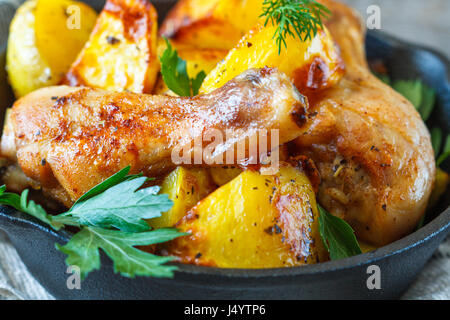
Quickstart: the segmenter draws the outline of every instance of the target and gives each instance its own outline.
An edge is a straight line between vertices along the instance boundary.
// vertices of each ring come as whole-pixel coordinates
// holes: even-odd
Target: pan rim
[[[376,264],[377,262],[413,249],[431,240],[442,233],[450,233],[450,206],[446,210],[422,228],[399,240],[370,252],[347,258],[308,265],[283,268],[247,269],[224,268],[200,266],[177,263],[175,265],[179,268],[175,273],[196,276],[215,276],[227,278],[258,279],[271,278],[280,278],[315,275],[342,271],[366,265]],[[21,217],[24,213],[0,204],[0,218],[8,219],[13,223],[18,223],[24,225],[28,228],[38,229],[41,231],[62,241],[68,241],[70,233],[64,230],[56,232],[48,226],[31,216]],[[112,264],[111,260],[107,260],[109,264]],[[4,230],[7,234],[9,230]]]

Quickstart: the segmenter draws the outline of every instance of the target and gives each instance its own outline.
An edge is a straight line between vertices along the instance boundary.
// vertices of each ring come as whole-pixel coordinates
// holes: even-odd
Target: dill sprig
[[[270,22],[277,27],[273,38],[275,39],[279,49],[279,55],[281,52],[281,47],[284,45],[287,49],[286,38],[288,36],[296,36],[303,41],[310,40],[317,34],[318,29],[323,27],[322,19],[325,19],[329,17],[331,13],[327,7],[314,0],[264,0],[262,17],[266,17],[264,27]]]

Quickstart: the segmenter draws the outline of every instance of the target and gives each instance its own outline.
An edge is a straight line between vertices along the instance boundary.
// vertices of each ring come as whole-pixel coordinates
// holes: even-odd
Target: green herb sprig
[[[0,187],[0,204],[10,206],[17,210],[28,214],[49,225],[54,229],[58,231],[63,227],[63,223],[54,222],[52,216],[48,214],[41,206],[37,204],[32,200],[28,201],[28,196],[29,190],[24,190],[21,195],[6,192],[6,186],[4,185]]]
[[[99,249],[101,249],[111,258],[114,263],[114,271],[124,276],[132,278],[136,276],[169,277],[173,277],[173,272],[178,269],[174,266],[168,266],[164,264],[173,260],[173,257],[163,257],[155,255],[137,249],[133,246],[147,246],[153,244],[169,241],[183,235],[176,230],[172,229],[160,229],[152,231],[137,233],[129,233],[121,231],[92,227],[83,227],[81,231],[75,234],[66,245],[62,246],[56,243],[56,248],[67,255],[66,264],[69,266],[79,266],[82,280],[91,272],[100,269],[100,258]]]
[[[276,28],[273,38],[277,41],[279,55],[283,46],[287,48],[286,38],[289,36],[298,37],[301,41],[305,41],[314,37],[320,28],[324,28],[322,20],[328,18],[331,14],[330,9],[314,0],[264,0],[263,7],[263,12],[260,16],[266,18],[264,25],[267,26],[270,21]]]
[[[203,82],[206,77],[206,73],[202,71],[197,74],[195,78],[190,78],[187,71],[187,65],[186,61],[180,58],[176,50],[175,51],[169,41],[165,39],[167,47],[160,59],[161,67],[161,73],[164,81],[168,88],[176,94],[180,96],[193,96],[197,95]]]
[[[362,252],[353,230],[349,224],[343,220],[329,213],[322,207],[318,204],[319,214],[319,231],[324,245],[330,255],[331,260],[336,260],[361,254]]]
[[[176,267],[165,265],[174,258],[157,256],[137,249],[134,246],[147,246],[172,240],[187,234],[179,232],[175,229],[165,229],[151,230],[145,220],[160,217],[162,213],[167,211],[174,205],[167,195],[158,194],[160,188],[156,186],[141,189],[148,179],[139,175],[128,175],[131,167],[127,167],[115,174],[86,193],[75,203],[69,211],[55,216],[49,215],[42,207],[31,200],[27,200],[28,190],[24,191],[20,196],[13,193],[7,193],[5,186],[0,187],[0,204],[11,206],[18,210],[29,214],[58,230],[65,226],[75,226],[81,228],[64,247],[56,243],[56,248],[67,255],[66,263],[70,266],[74,265],[79,267],[83,279],[92,271],[100,269],[100,249],[106,253],[113,261],[115,271],[127,277],[142,276],[165,277],[172,277]]]
[[[403,80],[399,80],[392,83],[393,89],[402,94],[405,98],[409,100],[419,112],[423,120],[426,121],[428,120],[433,110],[435,105],[436,97],[435,91],[424,84],[419,80],[413,81]]]
[[[413,104],[421,116],[424,122],[428,120],[432,113],[436,104],[436,92],[431,88],[426,85],[419,80],[411,81],[413,80],[398,80],[391,83],[393,89],[401,94]],[[430,129],[431,135],[432,145],[437,159],[436,163],[439,167],[450,155],[450,134],[445,138],[445,142],[443,145],[444,139],[442,131],[439,127],[434,127]]]

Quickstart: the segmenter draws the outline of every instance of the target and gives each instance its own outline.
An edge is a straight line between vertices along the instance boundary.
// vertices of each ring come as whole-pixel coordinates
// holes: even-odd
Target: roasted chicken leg
[[[88,190],[122,168],[130,165],[133,172],[141,172],[150,177],[160,176],[175,166],[172,160],[172,151],[177,146],[193,145],[193,141],[210,129],[215,129],[227,134],[225,140],[215,146],[215,150],[227,151],[239,141],[252,138],[259,130],[279,129],[279,144],[291,141],[298,137],[307,117],[307,104],[287,77],[275,69],[265,68],[249,70],[210,94],[198,96],[193,98],[143,95],[128,93],[113,93],[88,88],[52,87],[39,90],[17,101],[13,107],[4,131],[2,141],[2,155],[18,163],[26,176],[30,178],[48,194],[67,205],[71,204]],[[238,153],[234,153],[238,164],[247,159],[238,159]],[[271,150],[278,145],[270,145]]]
[[[321,92],[307,93],[311,107],[311,111],[315,116],[311,118],[301,137],[296,140],[296,152],[306,155],[313,159],[319,169],[322,180],[318,195],[319,201],[326,209],[349,222],[355,230],[359,238],[376,245],[383,245],[399,239],[414,230],[425,211],[435,178],[435,162],[429,133],[418,113],[409,101],[373,76],[367,65],[364,48],[364,28],[361,20],[349,7],[334,1],[322,1],[332,12],[332,19],[326,24],[340,48],[346,71],[345,77],[336,86]]]

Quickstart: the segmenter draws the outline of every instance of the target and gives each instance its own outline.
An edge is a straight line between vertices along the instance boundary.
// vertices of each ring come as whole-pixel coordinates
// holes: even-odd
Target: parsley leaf
[[[134,246],[145,246],[168,241],[187,234],[179,232],[175,229],[163,229],[149,231],[150,227],[144,219],[160,217],[162,212],[167,212],[174,205],[167,195],[158,194],[160,188],[156,186],[140,189],[148,179],[139,175],[128,175],[131,167],[127,167],[93,188],[81,197],[69,211],[56,216],[49,215],[42,207],[31,200],[27,202],[28,190],[24,191],[21,196],[13,193],[6,193],[6,186],[0,187],[0,204],[8,205],[33,216],[50,225],[57,230],[66,225],[81,227],[81,231],[75,234],[65,246],[56,245],[57,249],[68,255],[65,263],[78,266],[84,279],[92,271],[100,268],[99,249],[103,250],[113,261],[115,270],[125,276],[132,277],[136,275],[162,277],[172,277],[176,266],[169,266],[163,265],[174,259],[170,257],[161,257],[138,250]]]
[[[131,168],[129,165],[101,183],[91,189],[82,196],[75,202],[74,206],[79,203],[89,199],[105,191],[109,188],[115,185],[130,179],[132,179],[143,176],[142,174],[136,175],[128,175]]]
[[[110,187],[101,193],[81,202],[77,202],[68,212],[54,218],[57,222],[60,218],[63,222],[67,217],[74,218],[80,225],[89,226],[100,227],[108,229],[113,227],[126,232],[140,232],[149,230],[149,225],[142,219],[148,219],[160,217],[162,212],[167,212],[172,207],[173,203],[166,195],[157,195],[160,189],[158,186],[137,190],[146,182],[147,178],[142,177],[126,180],[114,186]]]
[[[392,86],[394,90],[395,90],[401,94],[413,104],[420,114],[424,122],[428,120],[434,108],[436,100],[436,95],[435,91],[424,84],[419,80],[414,81],[406,80],[399,80],[394,82]]]
[[[130,233],[114,230],[106,230],[101,228],[91,227],[85,227],[80,232],[73,236],[69,242],[63,246],[56,244],[56,248],[67,255],[66,264],[78,266],[81,271],[82,280],[92,271],[100,269],[100,258],[99,249],[101,249],[111,258],[114,263],[114,271],[128,277],[142,276],[165,277],[173,277],[173,273],[177,268],[174,266],[165,266],[164,264],[168,262],[173,261],[173,257],[165,257],[157,256],[137,249],[133,246],[144,246],[169,241],[183,235],[174,229],[162,229],[140,233]]]
[[[179,57],[177,51],[173,49],[169,41],[165,39],[167,47],[160,59],[161,67],[161,72],[164,81],[168,88],[178,95],[181,96],[193,96],[197,95],[202,84],[206,76],[206,72],[202,71],[197,74],[195,78],[190,78],[187,72],[187,62]]]
[[[393,89],[395,90],[401,94],[414,105],[414,106],[418,111],[422,101],[422,84],[420,80],[413,81],[405,80],[398,80],[393,83]]]
[[[206,74],[204,71],[202,71],[197,74],[196,78],[192,79],[191,78],[192,96],[194,96],[198,95],[198,94],[203,82],[205,79],[207,75]]]
[[[357,255],[362,253],[361,249],[355,236],[353,229],[343,220],[329,213],[322,207],[318,204],[319,214],[319,231],[325,247],[330,254],[331,261]]]
[[[4,185],[0,187],[0,204],[2,204],[10,206],[21,212],[27,213],[43,222],[48,224],[54,228],[55,230],[59,230],[63,225],[60,223],[54,222],[51,215],[47,214],[47,212],[40,205],[36,204],[33,200],[27,201],[29,190],[24,190],[20,196],[18,194],[5,192],[7,187]]]

